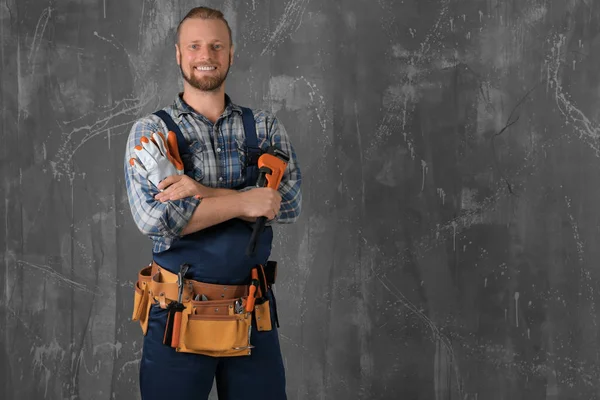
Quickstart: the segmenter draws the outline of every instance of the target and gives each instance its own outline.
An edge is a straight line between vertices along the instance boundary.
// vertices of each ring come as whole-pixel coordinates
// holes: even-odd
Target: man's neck
[[[184,87],[183,99],[193,110],[209,119],[214,124],[224,111],[225,109],[225,96],[224,87],[222,86],[219,90],[212,92],[205,92],[192,88]]]

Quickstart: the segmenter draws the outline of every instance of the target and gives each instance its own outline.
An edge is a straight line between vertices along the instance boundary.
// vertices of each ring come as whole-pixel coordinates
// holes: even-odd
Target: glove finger
[[[180,175],[183,174],[184,168],[182,160],[179,152],[176,134],[172,131],[169,131],[167,138],[167,143],[169,154],[169,158],[178,171]]]
[[[142,136],[140,140],[142,146],[151,157],[156,161],[157,163],[160,158],[164,158],[155,142],[150,140],[145,136]],[[148,165],[146,165],[146,168],[148,168]]]
[[[151,139],[157,146],[162,155],[168,158],[167,142],[164,136],[161,132],[153,132],[151,135]]]
[[[144,177],[148,176],[147,175],[147,171],[144,167],[138,160],[138,159],[132,157],[129,161],[130,166],[132,166],[138,173]]]
[[[138,159],[142,164],[147,171],[156,168],[157,162],[153,156],[146,150],[146,148],[140,145],[134,146],[134,151]]]

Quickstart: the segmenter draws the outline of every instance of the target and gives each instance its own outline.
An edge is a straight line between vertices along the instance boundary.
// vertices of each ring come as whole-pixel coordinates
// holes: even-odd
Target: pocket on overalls
[[[147,333],[148,325],[148,317],[150,309],[151,304],[148,286],[146,282],[139,282],[139,280],[136,284],[134,296],[134,301],[132,317],[132,321],[139,321],[144,335]],[[139,287],[140,283],[141,283],[142,287]]]
[[[270,301],[267,299],[260,304],[256,304],[254,309],[255,313],[256,322],[257,330],[260,331],[271,331],[272,327],[270,307]]]

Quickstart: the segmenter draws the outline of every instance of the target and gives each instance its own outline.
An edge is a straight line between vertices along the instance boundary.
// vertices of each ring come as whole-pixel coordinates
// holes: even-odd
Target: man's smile
[[[193,69],[200,71],[212,71],[217,69],[216,67],[212,66],[197,66]]]

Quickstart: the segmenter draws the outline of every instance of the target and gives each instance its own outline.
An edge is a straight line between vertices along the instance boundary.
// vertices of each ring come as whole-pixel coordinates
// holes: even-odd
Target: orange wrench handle
[[[248,299],[246,305],[246,312],[250,313],[251,312],[253,311],[255,302],[256,294],[257,289],[259,285],[258,276],[258,272],[256,268],[253,268],[251,272],[251,283],[250,283]]]

